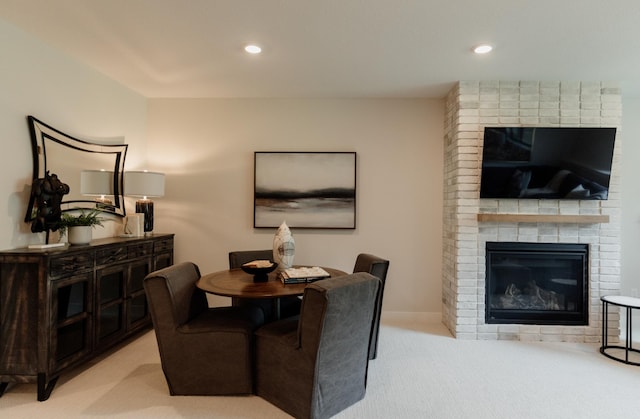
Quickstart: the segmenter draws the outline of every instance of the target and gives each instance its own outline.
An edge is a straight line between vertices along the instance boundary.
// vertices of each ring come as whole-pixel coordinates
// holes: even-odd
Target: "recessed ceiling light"
[[[473,48],[474,53],[479,54],[485,54],[491,52],[493,48],[491,45],[487,44],[483,44],[477,46]]]
[[[246,46],[244,48],[247,53],[254,54],[258,54],[262,51],[261,47],[251,44]]]

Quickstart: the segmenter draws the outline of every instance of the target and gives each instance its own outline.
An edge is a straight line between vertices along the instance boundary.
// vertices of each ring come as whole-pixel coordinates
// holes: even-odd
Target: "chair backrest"
[[[168,331],[173,331],[178,327],[185,324],[191,319],[208,308],[208,304],[205,293],[194,285],[200,277],[200,272],[198,266],[190,262],[184,262],[151,273],[144,279],[144,286],[156,334]]]
[[[273,249],[267,249],[265,250],[258,250],[236,251],[229,252],[229,269],[239,268],[245,263],[250,262],[254,260],[273,260]]]
[[[357,256],[353,272],[367,272],[379,278],[381,282],[380,289],[376,300],[374,318],[372,325],[371,336],[371,343],[369,353],[369,359],[375,359],[377,356],[377,352],[380,320],[382,307],[383,297],[387,274],[389,266],[389,261],[374,255],[362,253]]]
[[[380,257],[369,254],[362,253],[357,256],[356,261],[353,272],[367,272],[379,278],[383,284],[385,283],[388,269],[389,267],[389,261]]]
[[[337,408],[340,403],[334,403],[346,394],[364,397],[368,360],[368,353],[371,324],[374,312],[374,304],[380,283],[379,279],[367,273],[357,273],[325,281],[318,281],[306,287],[304,295],[298,329],[299,348],[306,354],[305,359],[315,360],[314,394],[311,409],[315,412],[324,412],[310,417],[327,417],[336,413],[332,409]]]

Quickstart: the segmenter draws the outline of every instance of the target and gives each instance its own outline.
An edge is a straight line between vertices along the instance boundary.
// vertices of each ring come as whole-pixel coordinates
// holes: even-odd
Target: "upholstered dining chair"
[[[270,248],[263,250],[253,250],[233,251],[229,252],[229,269],[239,268],[244,264],[256,260],[273,260],[273,252]],[[301,299],[294,296],[280,298],[280,309],[281,317],[286,317],[299,314],[301,303]],[[272,318],[272,303],[268,300],[259,300],[232,298],[232,305],[236,306],[251,305],[260,307],[263,311],[266,319]]]
[[[171,395],[229,395],[253,393],[253,331],[265,321],[262,311],[254,307],[229,307],[209,308],[204,292],[195,286],[200,274],[198,266],[188,261],[150,273],[143,281],[158,345],[162,367]]]
[[[387,274],[390,262],[387,260],[371,254],[362,253],[357,256],[355,264],[353,269],[353,273],[362,272],[367,272],[379,278],[381,282],[379,292],[375,302],[375,308],[374,315],[371,327],[371,334],[369,354],[369,359],[376,359],[377,355],[379,332],[383,297]],[[299,313],[295,306],[290,306],[286,311],[286,315],[281,316],[283,317],[295,315]]]
[[[389,261],[371,254],[362,253],[357,256],[353,272],[367,272],[379,278],[381,282],[380,289],[376,300],[374,317],[372,325],[370,346],[369,353],[369,359],[373,359],[377,358],[378,339],[383,296],[387,273],[389,266]]]
[[[251,261],[256,260],[273,260],[273,251],[270,249],[266,249],[262,250],[254,250],[232,251],[228,253],[229,259],[229,269],[240,268],[244,264]]]
[[[256,330],[256,394],[298,419],[303,418],[329,418],[365,397],[370,332],[380,280],[371,274],[362,272],[332,279],[314,282],[305,288],[300,316],[291,317],[264,325]]]

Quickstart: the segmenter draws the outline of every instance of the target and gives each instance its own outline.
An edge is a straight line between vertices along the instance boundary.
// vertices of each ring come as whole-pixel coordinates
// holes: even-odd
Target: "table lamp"
[[[103,209],[113,209],[113,201],[106,196],[114,196],[114,174],[112,171],[100,170],[82,170],[80,180],[80,193],[84,195],[97,196],[100,198],[95,198],[96,204],[96,208]]]
[[[141,198],[136,201],[136,213],[140,213],[144,214],[144,233],[150,233],[153,229],[153,202],[149,197],[162,197],[164,194],[164,173],[144,171],[127,171],[124,175],[124,191],[126,195]]]

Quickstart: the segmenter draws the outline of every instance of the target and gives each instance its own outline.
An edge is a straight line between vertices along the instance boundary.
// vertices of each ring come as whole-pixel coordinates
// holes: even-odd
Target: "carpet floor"
[[[363,400],[338,414],[335,418],[433,418],[437,419],[490,418],[631,418],[640,417],[640,368],[609,360],[598,352],[598,345],[574,343],[539,343],[512,341],[470,341],[453,339],[443,325],[385,319],[381,328],[378,358],[370,362],[367,394]],[[49,400],[37,403],[35,384],[11,385],[0,399],[0,417],[17,419],[26,418],[271,418],[290,418],[287,414],[257,396],[231,397],[200,397],[170,396],[162,373],[154,333],[150,331],[85,366],[61,377]]]

